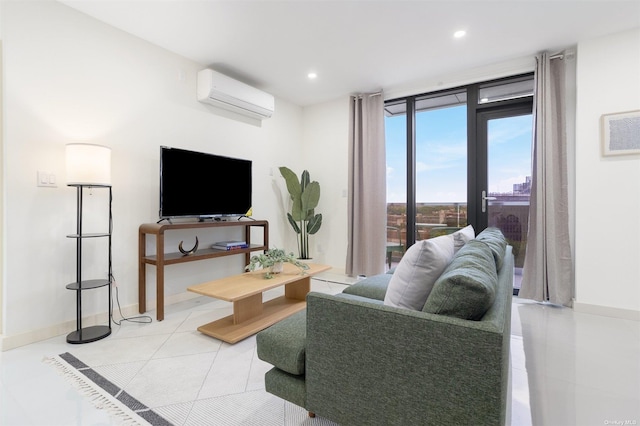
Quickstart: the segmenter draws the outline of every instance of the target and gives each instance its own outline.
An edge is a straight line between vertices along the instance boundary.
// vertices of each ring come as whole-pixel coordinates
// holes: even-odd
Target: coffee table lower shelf
[[[234,314],[201,326],[197,328],[199,332],[232,344],[251,336],[285,318],[306,308],[306,301],[290,299],[283,296],[263,303],[262,313],[247,320],[241,323],[234,324]]]
[[[251,336],[285,318],[306,308],[306,296],[310,290],[311,276],[330,269],[329,265],[310,264],[303,275],[295,266],[288,264],[284,265],[284,272],[275,275],[270,279],[265,279],[262,271],[249,272],[188,287],[186,290],[233,303],[233,314],[201,326],[197,330],[204,334],[232,344]],[[263,297],[264,292],[284,285],[284,295],[264,302]]]

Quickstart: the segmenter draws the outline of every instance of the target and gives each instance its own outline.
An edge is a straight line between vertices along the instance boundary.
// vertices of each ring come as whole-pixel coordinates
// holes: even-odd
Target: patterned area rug
[[[148,425],[159,426],[182,425],[202,425],[231,426],[235,425],[284,426],[302,425],[307,426],[337,426],[336,424],[320,417],[310,418],[305,410],[261,390],[248,391],[222,397],[215,397],[173,404],[152,408],[143,403],[144,397],[132,395],[70,353],[65,353],[45,359],[44,362],[54,365],[79,391],[88,397],[97,408],[106,409],[117,423],[125,425]],[[170,385],[162,392],[171,393]]]
[[[70,353],[64,353],[44,361],[57,367],[73,385],[90,398],[97,408],[108,410],[115,418],[123,424],[134,425],[155,425],[160,426],[172,424],[161,416],[104,377]]]

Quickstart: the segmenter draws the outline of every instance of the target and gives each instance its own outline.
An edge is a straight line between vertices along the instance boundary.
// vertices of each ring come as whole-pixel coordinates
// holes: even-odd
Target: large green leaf
[[[310,181],[310,175],[308,171],[306,170],[304,170],[301,176],[300,184],[301,186],[301,191],[304,192],[306,188]]]
[[[314,182],[310,182],[302,193],[301,202],[302,202],[301,207],[304,214],[316,208],[319,202],[320,194],[320,184],[316,181],[312,181]]]
[[[300,234],[301,232],[300,228],[297,223],[294,219],[290,213],[287,213],[287,217],[289,222],[294,230],[297,234]]]
[[[322,223],[322,214],[316,214],[307,224],[307,230],[308,234],[312,235],[316,233],[320,228]]]
[[[302,198],[302,194],[296,194],[292,199],[292,204],[291,213],[293,217],[296,221],[306,220],[306,214],[303,209]]]
[[[283,167],[279,167],[279,171],[285,180],[288,191],[292,199],[293,199],[302,192],[302,188],[296,174],[290,169],[286,167],[282,166]]]

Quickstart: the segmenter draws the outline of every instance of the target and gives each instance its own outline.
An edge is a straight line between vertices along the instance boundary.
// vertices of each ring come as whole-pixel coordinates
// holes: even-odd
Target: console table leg
[[[138,278],[139,280],[138,284],[139,312],[141,314],[146,312],[146,264],[141,260],[144,258],[146,249],[146,234],[140,231],[139,232],[139,238],[138,242],[139,246],[139,264],[138,262],[139,274]]]
[[[157,321],[162,321],[164,318],[164,233],[159,233],[156,238],[156,257],[157,261],[156,270],[156,277]]]

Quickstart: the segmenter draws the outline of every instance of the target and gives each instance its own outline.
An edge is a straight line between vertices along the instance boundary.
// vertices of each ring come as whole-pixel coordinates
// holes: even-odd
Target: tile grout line
[[[203,377],[201,383],[195,398],[185,418],[185,423],[189,418],[193,410],[195,404],[199,399],[200,394],[208,377],[211,372],[214,365],[222,348],[222,343],[215,352],[215,355],[212,360],[206,374]]]

